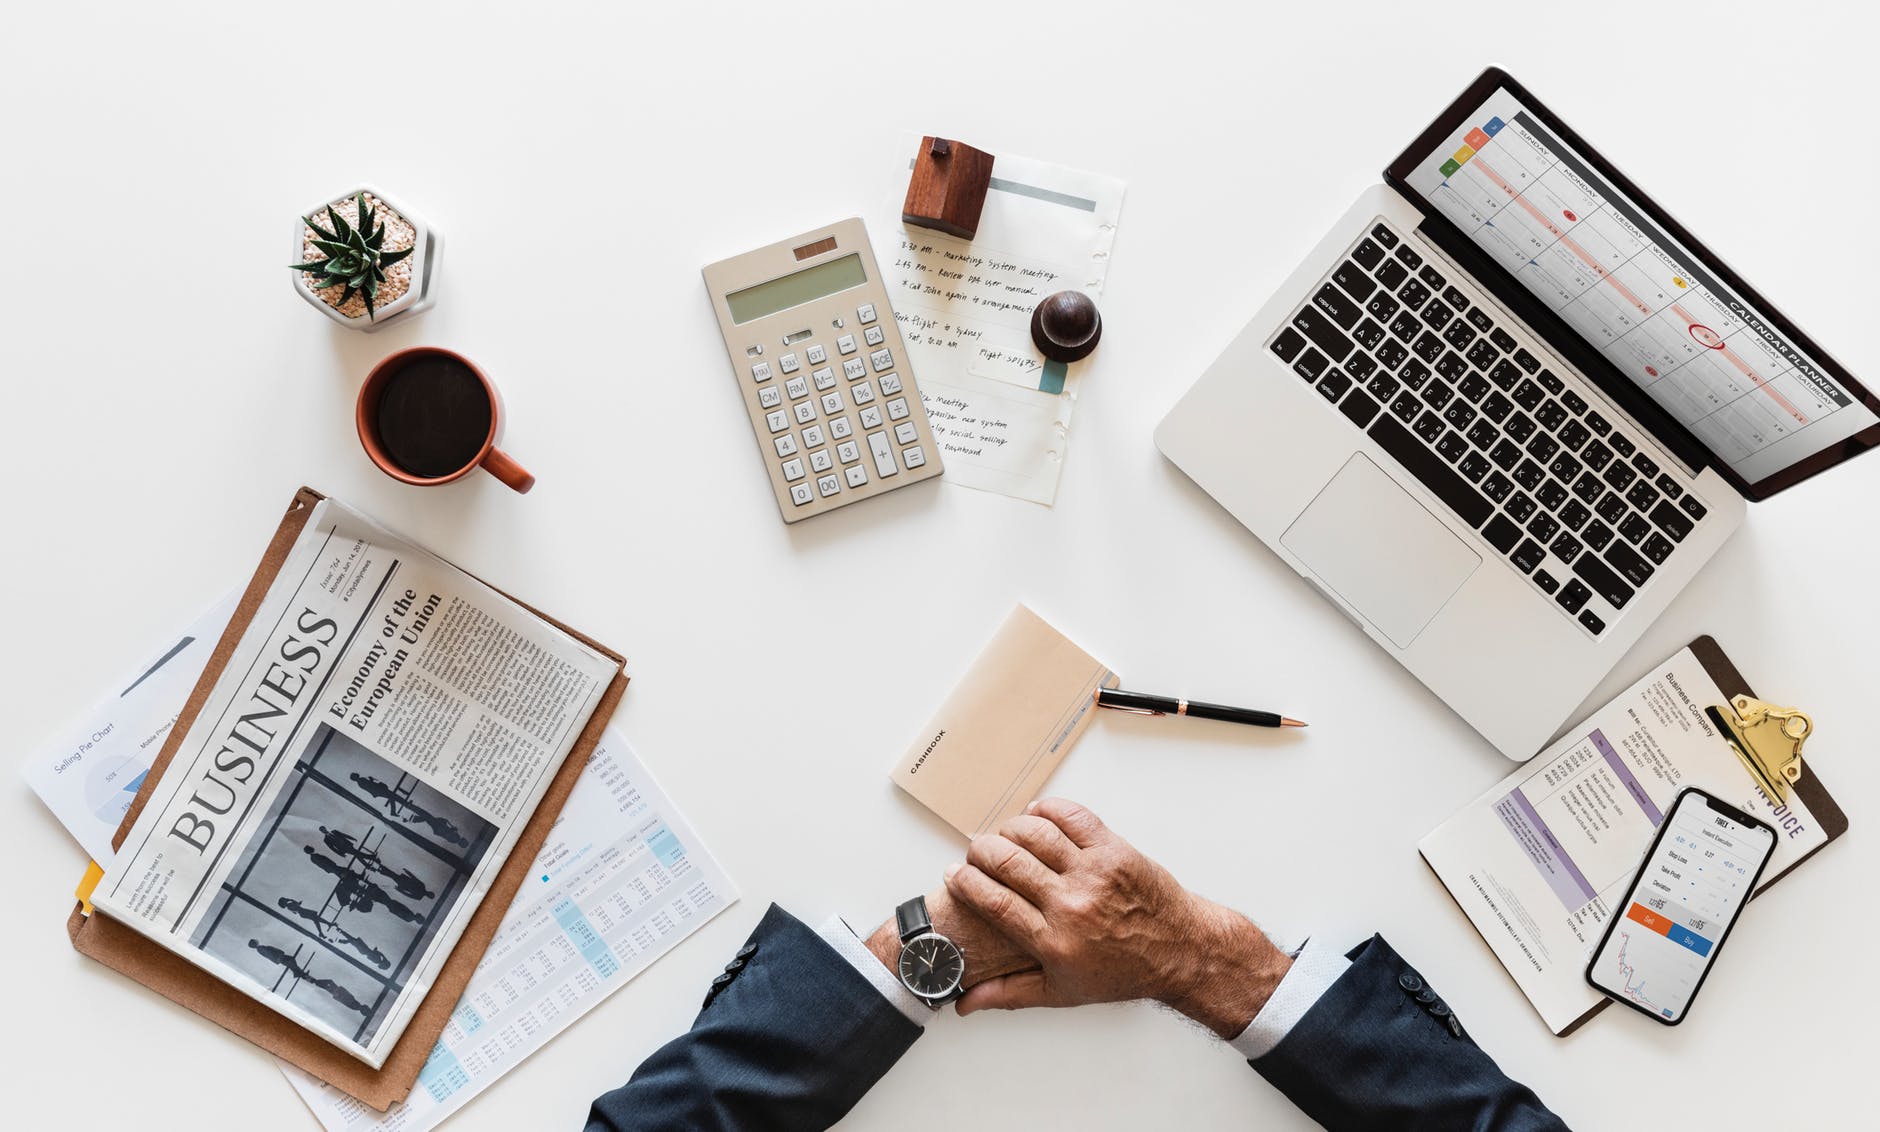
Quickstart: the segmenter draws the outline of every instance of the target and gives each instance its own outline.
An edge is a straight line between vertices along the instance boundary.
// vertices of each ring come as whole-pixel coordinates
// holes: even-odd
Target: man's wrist
[[[1037,965],[1010,946],[982,919],[961,905],[942,887],[924,896],[933,931],[950,939],[960,948],[965,960],[962,990],[988,979]],[[902,946],[895,917],[891,915],[864,941],[866,947],[898,979],[898,964]]]
[[[1194,942],[1176,974],[1174,986],[1162,1002],[1228,1040],[1244,1031],[1277,988],[1292,963],[1246,916],[1196,897]]]

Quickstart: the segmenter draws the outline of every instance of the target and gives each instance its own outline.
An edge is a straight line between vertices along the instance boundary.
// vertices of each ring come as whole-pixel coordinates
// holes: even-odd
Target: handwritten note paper
[[[1097,298],[1103,286],[1125,187],[1117,179],[1003,154],[995,159],[992,184],[975,238],[967,242],[899,220],[909,162],[899,159],[890,208],[875,233],[891,296],[942,454],[949,482],[1049,505],[1054,501],[1082,376],[1095,357],[1066,366],[1043,358],[1032,344],[1029,327],[1032,311],[1047,294],[1075,288]],[[903,155],[918,144],[910,138]]]

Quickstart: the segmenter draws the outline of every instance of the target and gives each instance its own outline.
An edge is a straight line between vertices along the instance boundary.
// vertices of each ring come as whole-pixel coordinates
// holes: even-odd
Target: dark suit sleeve
[[[726,972],[731,977],[714,989],[690,1030],[652,1054],[623,1086],[594,1101],[587,1132],[775,1130],[823,1130],[846,1114],[922,1033],[860,973],[811,929],[774,904]]]
[[[1363,1129],[1522,1132],[1564,1132],[1565,1126],[1530,1089],[1510,1079],[1465,1033],[1438,997],[1418,1001],[1425,982],[1381,937],[1376,936],[1349,954],[1352,964],[1269,1053],[1250,1064],[1308,1115],[1332,1130]]]

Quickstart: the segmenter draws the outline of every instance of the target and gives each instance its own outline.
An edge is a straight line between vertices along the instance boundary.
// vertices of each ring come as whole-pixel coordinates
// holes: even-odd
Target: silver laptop
[[[1742,521],[1749,501],[1762,499],[1880,443],[1880,402],[1505,72],[1489,69],[1358,200],[1156,429],[1159,449],[1509,758],[1530,758]]]

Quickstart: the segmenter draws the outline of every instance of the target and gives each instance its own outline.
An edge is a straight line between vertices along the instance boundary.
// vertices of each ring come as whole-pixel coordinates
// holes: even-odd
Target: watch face
[[[936,934],[927,934],[915,938],[904,945],[900,955],[898,971],[902,982],[913,992],[925,998],[938,998],[949,994],[959,986],[963,975],[964,961],[959,949],[951,940]]]

